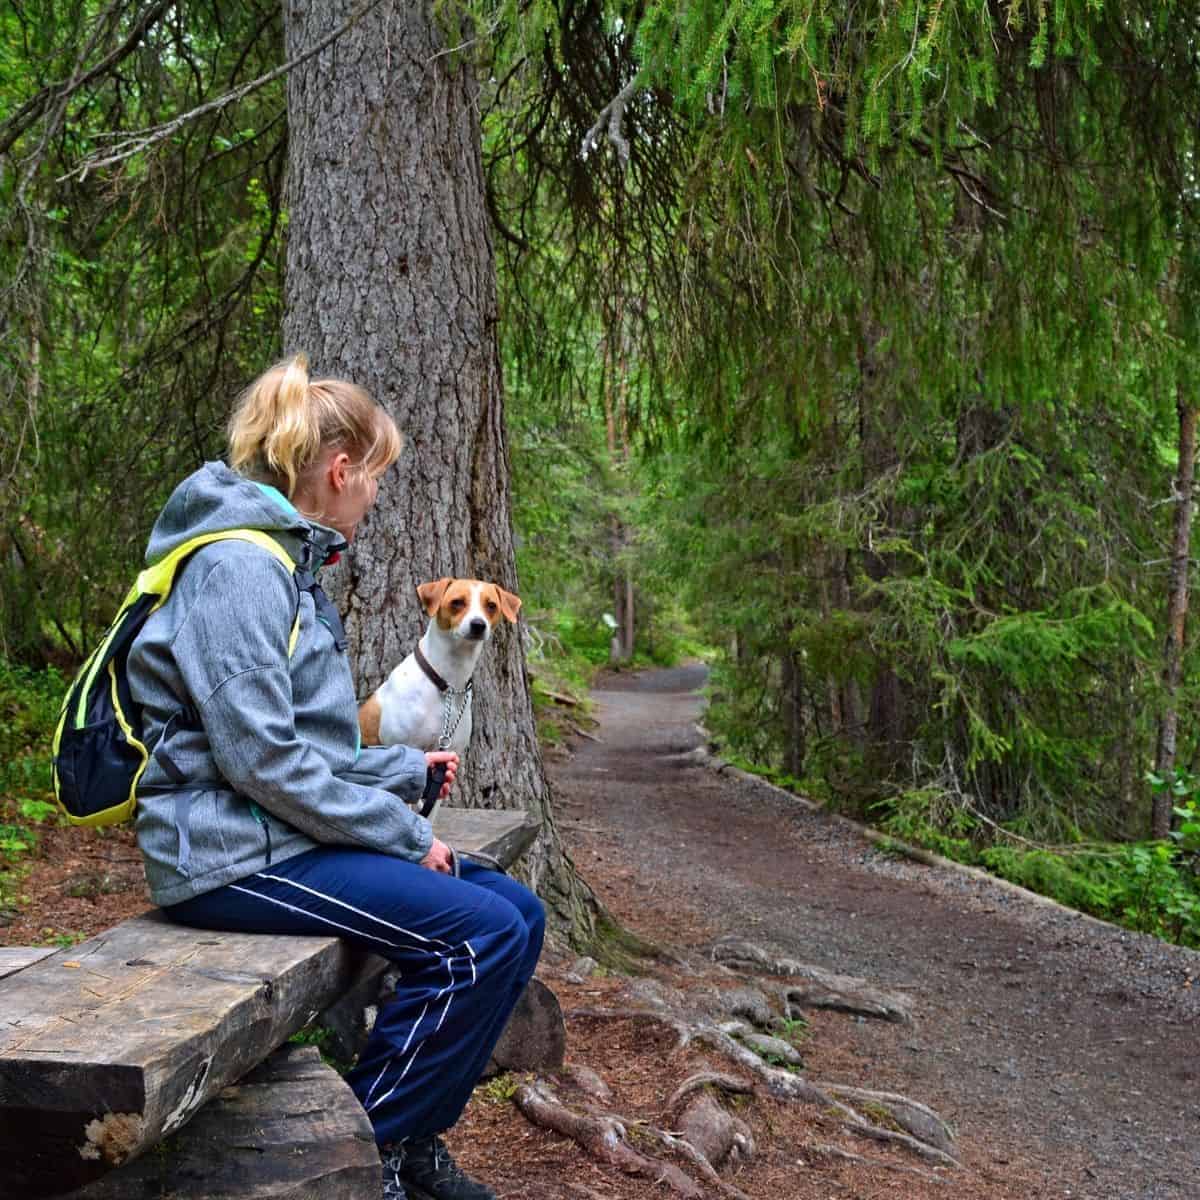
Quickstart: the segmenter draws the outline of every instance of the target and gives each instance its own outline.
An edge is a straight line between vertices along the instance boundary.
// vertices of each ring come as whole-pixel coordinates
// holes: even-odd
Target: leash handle
[[[461,878],[461,862],[463,858],[469,858],[478,862],[482,865],[503,874],[507,874],[503,865],[494,857],[481,851],[466,852],[457,850],[451,846],[447,846],[451,860],[452,874],[456,877]]]
[[[427,780],[420,799],[419,809],[420,815],[428,817],[436,804],[446,777],[447,769],[447,763],[437,763],[429,766],[427,772]]]

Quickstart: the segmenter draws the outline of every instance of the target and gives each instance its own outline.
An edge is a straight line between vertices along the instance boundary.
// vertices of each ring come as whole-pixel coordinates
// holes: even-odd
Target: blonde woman
[[[262,545],[225,539],[193,552],[163,607],[149,618],[129,654],[128,678],[154,752],[139,789],[137,832],[152,897],[172,919],[201,928],[284,934],[335,934],[398,963],[402,982],[381,1010],[367,1047],[348,1079],[372,1120],[384,1165],[383,1197],[488,1200],[494,1192],[461,1173],[438,1135],[455,1123],[539,957],[545,919],[538,899],[508,876],[462,861],[460,879],[449,873],[449,852],[407,803],[421,797],[431,764],[446,764],[446,795],[458,770],[456,754],[359,745],[356,698],[339,617],[315,580],[321,568],[347,548],[403,444],[393,421],[361,388],[337,379],[310,380],[302,355],[268,370],[240,398],[229,424],[229,464],[208,463],[178,485],[153,527],[146,558],[148,566],[196,535],[230,529],[264,530],[298,566],[294,573]]]

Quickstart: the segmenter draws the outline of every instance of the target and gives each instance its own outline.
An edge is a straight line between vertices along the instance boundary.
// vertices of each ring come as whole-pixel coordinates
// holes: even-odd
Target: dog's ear
[[[438,580],[426,582],[419,585],[416,590],[422,607],[429,616],[436,615],[446,591],[454,579],[450,577],[444,577]]]
[[[496,588],[502,613],[511,622],[515,623],[522,602],[519,596],[498,586]]]

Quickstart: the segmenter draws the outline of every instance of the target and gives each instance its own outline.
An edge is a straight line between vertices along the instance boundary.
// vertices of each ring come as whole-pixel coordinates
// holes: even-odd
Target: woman
[[[283,934],[335,934],[396,962],[402,981],[379,1015],[367,1046],[348,1079],[370,1117],[384,1164],[383,1197],[429,1196],[439,1200],[485,1200],[495,1194],[457,1168],[438,1135],[455,1123],[538,959],[545,921],[539,900],[515,881],[465,860],[454,878],[448,849],[406,802],[420,798],[433,764],[447,767],[442,796],[450,791],[459,764],[455,753],[359,745],[356,699],[339,618],[315,582],[316,572],[345,549],[376,497],[379,478],[399,455],[402,440],[392,420],[360,388],[339,380],[310,380],[303,355],[270,369],[243,394],[229,423],[229,466],[210,462],[178,485],[155,524],[146,556],[149,565],[189,538],[219,530],[252,528],[268,532],[300,567],[292,575],[273,553],[249,542],[223,540],[195,550],[162,607],[148,619],[129,655],[128,676],[154,753],[139,786],[137,832],[153,900],[173,919],[200,928]]]

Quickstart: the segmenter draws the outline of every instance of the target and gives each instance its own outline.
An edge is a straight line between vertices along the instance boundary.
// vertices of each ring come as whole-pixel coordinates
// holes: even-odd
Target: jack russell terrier
[[[382,685],[359,708],[359,722],[364,744],[404,744],[427,751],[451,749],[462,755],[468,745],[472,727],[471,702],[473,673],[482,649],[502,616],[515,623],[521,603],[520,597],[492,583],[473,579],[444,578],[420,584],[416,590],[422,607],[431,619],[413,652],[394,668]]]

